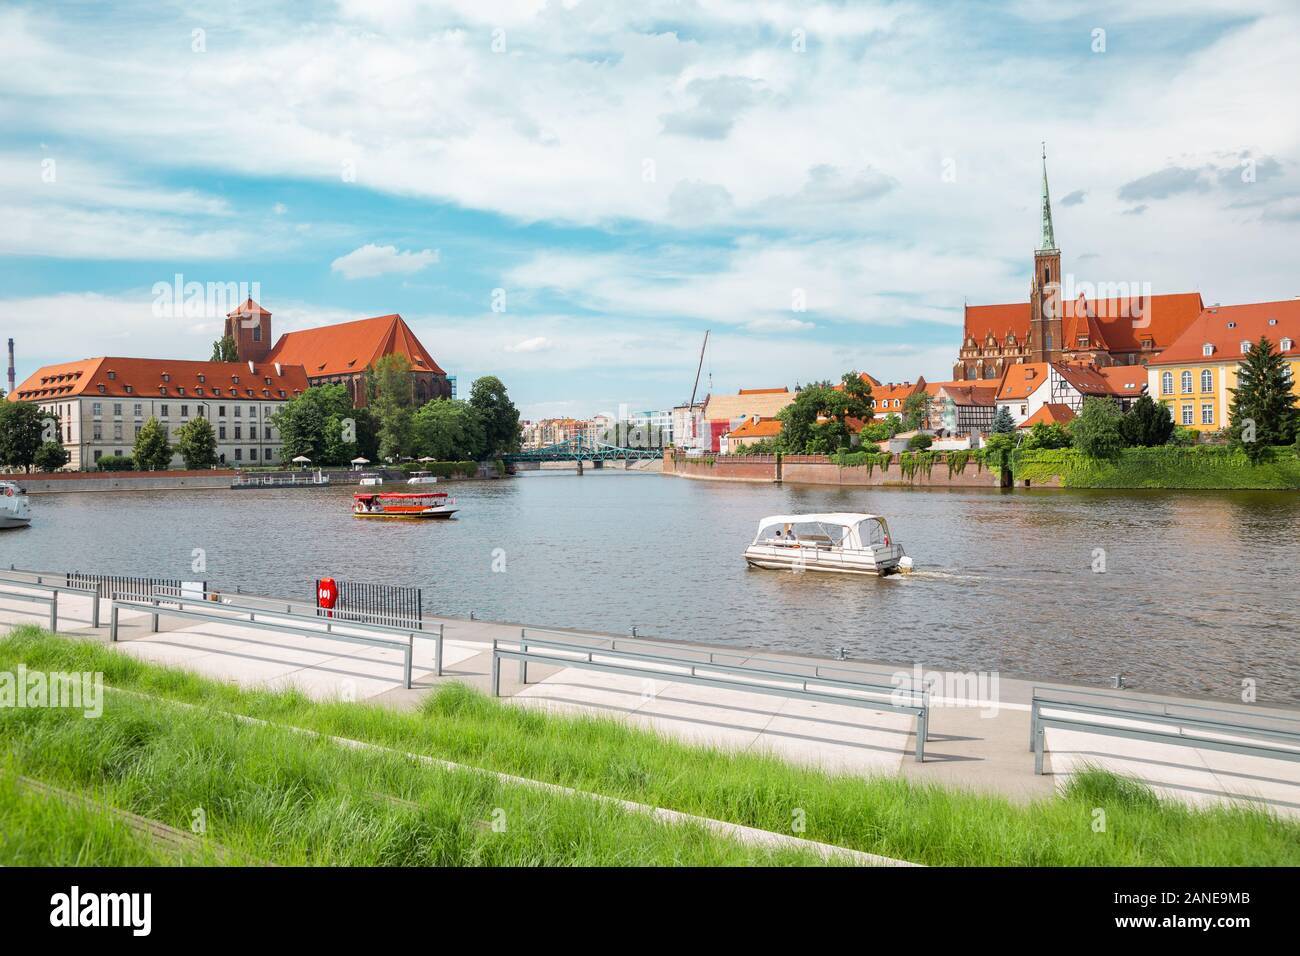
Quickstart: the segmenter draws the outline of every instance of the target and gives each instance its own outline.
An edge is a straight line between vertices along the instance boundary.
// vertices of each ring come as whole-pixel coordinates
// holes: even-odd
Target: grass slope
[[[1112,462],[1088,459],[1073,449],[1023,451],[1016,456],[1013,470],[1017,481],[1028,479],[1037,485],[1059,476],[1064,487],[1083,488],[1111,488],[1285,490],[1300,489],[1300,461],[1292,447],[1275,448],[1272,461],[1254,465],[1238,450],[1217,446],[1165,447],[1123,449],[1119,459]]]
[[[1079,775],[1065,795],[1021,806],[998,797],[885,778],[834,776],[757,754],[723,752],[677,743],[611,720],[547,715],[492,700],[460,685],[447,685],[429,697],[420,713],[402,713],[364,704],[312,702],[297,692],[246,692],[184,672],[149,665],[97,645],[51,637],[26,627],[0,643],[0,671],[17,665],[61,671],[102,671],[108,684],[486,768],[787,834],[797,819],[807,827],[799,836],[901,859],[939,865],[1292,865],[1300,863],[1300,826],[1255,808],[1194,809],[1158,800],[1144,787],[1101,773]],[[556,855],[540,824],[506,855],[491,842],[467,841],[463,821],[503,797],[470,799],[454,786],[379,776],[375,766],[362,764],[329,778],[333,812],[341,813],[376,788],[399,795],[421,794],[458,837],[448,846],[436,832],[426,837],[438,850],[420,858],[447,862],[572,861],[576,856]],[[161,811],[187,816],[196,799],[217,807],[206,789],[288,799],[318,792],[303,785],[269,789],[266,776],[275,764],[253,759],[214,773],[206,763],[173,765],[186,799],[156,807],[133,789],[117,794],[140,814],[157,818]],[[403,843],[377,822],[376,831],[361,847],[337,830],[338,861],[399,862],[410,859]],[[169,737],[165,753],[176,756],[195,740],[216,746],[206,725],[223,721],[208,717]],[[576,852],[585,861],[633,862],[623,841],[640,839],[627,830],[601,844],[602,852]],[[98,753],[96,740],[114,725],[77,718],[72,731],[89,753]],[[1093,832],[1094,808],[1106,810],[1106,831]],[[673,855],[662,843],[646,859],[666,863]],[[43,763],[55,784],[69,768]],[[291,848],[303,846],[303,835],[288,822]],[[235,848],[268,852],[250,836]],[[0,733],[10,736],[11,717],[0,712]],[[302,758],[285,743],[290,768]],[[41,761],[40,751],[27,747],[27,760]],[[114,712],[124,705],[120,696],[110,701]],[[93,774],[76,778],[82,785],[95,780]],[[110,774],[115,760],[100,763]]]

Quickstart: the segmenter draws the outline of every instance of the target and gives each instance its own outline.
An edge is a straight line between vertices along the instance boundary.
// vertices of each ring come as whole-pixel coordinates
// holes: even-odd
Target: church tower
[[[271,313],[264,309],[249,297],[243,304],[228,314],[225,321],[224,334],[235,340],[238,361],[264,362],[271,351]]]
[[[1062,317],[1060,252],[1055,243],[1047,175],[1044,143],[1042,155],[1042,175],[1041,198],[1042,232],[1040,243],[1034,254],[1034,270],[1031,285],[1031,317],[1029,339],[1029,362],[1056,362],[1062,359]]]

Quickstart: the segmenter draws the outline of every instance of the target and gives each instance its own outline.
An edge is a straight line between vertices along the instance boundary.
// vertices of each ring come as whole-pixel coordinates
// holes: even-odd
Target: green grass
[[[1083,488],[1109,488],[1287,490],[1300,489],[1300,459],[1291,447],[1276,447],[1272,461],[1252,465],[1241,451],[1223,446],[1202,445],[1189,447],[1124,448],[1119,459],[1113,462],[1090,460],[1073,449],[1021,451],[1014,459],[1014,474],[1017,481],[1028,479],[1034,484],[1044,483],[1059,476],[1064,487]]]
[[[504,784],[489,776],[431,766],[398,755],[358,750],[275,726],[249,724],[206,708],[184,709],[173,703],[113,694],[102,717],[88,720],[76,711],[52,709],[0,709],[0,733],[9,748],[7,780],[19,773],[185,831],[201,810],[208,843],[178,858],[107,816],[47,796],[42,804],[10,786],[0,792],[0,820],[4,821],[0,863],[110,865],[209,862],[269,862],[282,865],[425,866],[494,865],[730,865],[816,863],[821,859],[803,852],[761,850],[733,842],[696,825],[669,825],[606,803]]]
[[[24,661],[30,669],[103,671],[107,684],[581,789],[788,834],[796,817],[807,822],[799,836],[896,858],[937,865],[1293,865],[1300,863],[1300,827],[1258,808],[1231,807],[1197,810],[1157,799],[1142,786],[1101,773],[1078,774],[1065,794],[1021,806],[1002,798],[888,777],[863,779],[790,766],[771,757],[688,746],[606,719],[555,716],[500,703],[454,683],[430,695],[420,712],[397,712],[366,704],[312,702],[298,693],[244,691],[187,673],[146,664],[98,645],[50,637],[28,627],[0,643],[0,671]],[[97,721],[78,720],[86,749],[94,748]],[[257,763],[221,775],[226,786],[241,784]],[[176,748],[209,723],[222,721],[209,715],[174,740]],[[201,767],[177,766],[172,773],[207,780]],[[1094,808],[1106,810],[1106,831],[1093,832]],[[431,802],[455,800],[454,790],[428,793]],[[610,843],[607,862],[631,862]],[[333,785],[355,792],[350,770]],[[470,854],[451,857],[457,862],[478,861]],[[109,701],[112,712],[123,706],[120,696]]]

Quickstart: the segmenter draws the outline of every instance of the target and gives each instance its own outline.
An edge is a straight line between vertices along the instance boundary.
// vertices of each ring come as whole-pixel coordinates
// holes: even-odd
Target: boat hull
[[[434,512],[412,513],[398,513],[388,512],[384,513],[372,512],[354,512],[354,517],[368,519],[409,520],[429,520],[446,519],[452,517],[458,509],[447,509]]]
[[[743,553],[748,566],[772,570],[799,570],[813,572],[865,576],[886,576],[899,572],[898,563],[902,555],[902,550],[896,546],[882,549],[880,555],[865,551],[859,552],[838,552],[812,548],[801,548],[758,546],[752,546]]]
[[[11,529],[30,526],[31,521],[30,517],[19,517],[7,515],[0,515],[0,530]]]

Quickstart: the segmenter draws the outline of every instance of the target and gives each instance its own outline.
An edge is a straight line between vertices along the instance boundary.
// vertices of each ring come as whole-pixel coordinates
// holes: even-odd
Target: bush
[[[928,433],[920,432],[910,437],[907,443],[907,449],[910,451],[925,450],[930,448],[934,441],[934,437]]]
[[[1174,429],[1168,441],[1169,445],[1180,447],[1190,447],[1198,444],[1200,439],[1199,432],[1192,428],[1177,425]]]
[[[130,456],[112,456],[99,459],[98,470],[102,472],[129,471],[135,470],[134,459]]]

